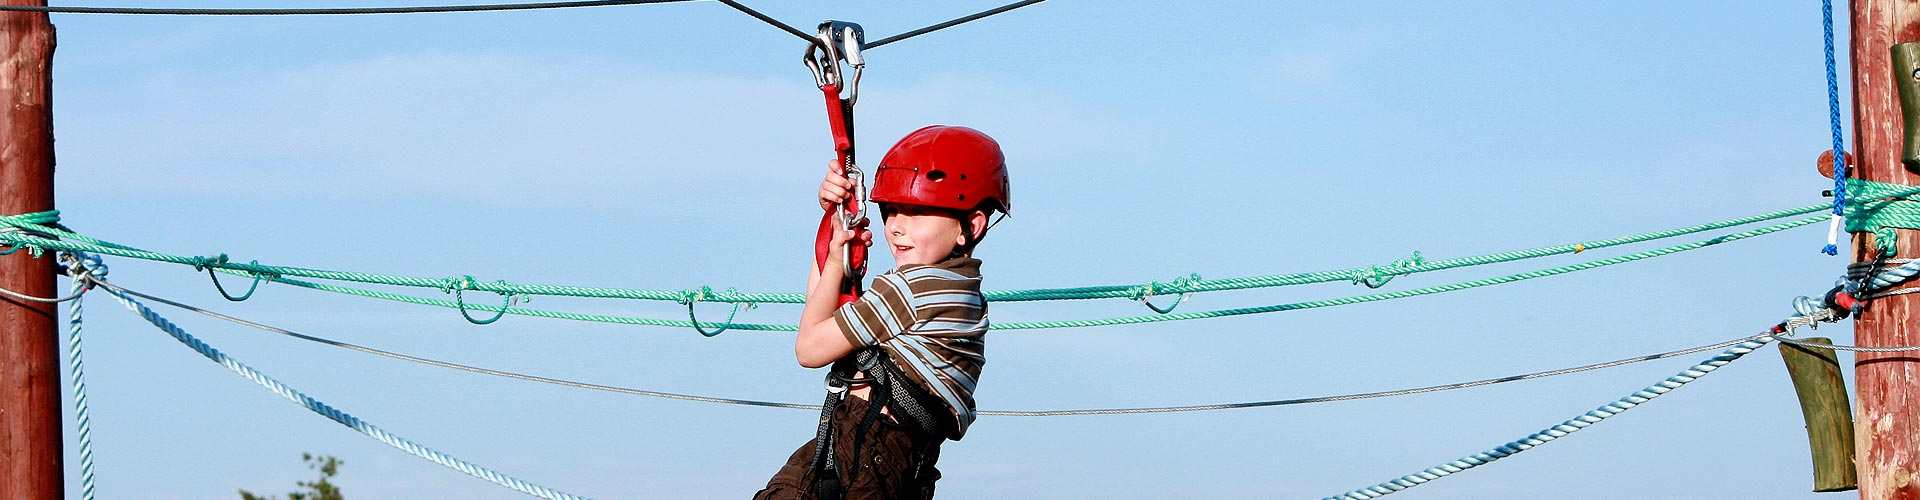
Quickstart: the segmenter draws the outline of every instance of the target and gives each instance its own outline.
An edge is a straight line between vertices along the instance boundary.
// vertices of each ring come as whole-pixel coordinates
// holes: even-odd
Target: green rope
[[[1216,318],[1348,305],[1451,292],[1571,273],[1683,252],[1774,233],[1825,221],[1828,217],[1823,215],[1754,229],[1704,240],[1602,259],[1508,275],[1414,289],[1256,307],[1171,314],[1145,315],[1101,319],[995,323],[990,327],[995,330],[1024,330],[1092,327]],[[549,318],[631,325],[689,328],[713,323],[610,315],[590,314],[511,307],[464,305],[465,308],[491,312]],[[453,302],[343,286],[315,283],[278,276],[265,276],[271,281],[317,290],[399,302],[450,308],[464,307]],[[732,323],[730,317],[725,329],[753,331],[798,331],[794,324]],[[240,276],[241,271],[222,270]]]
[[[1465,281],[1414,289],[1294,303],[1232,309],[1171,314],[1130,316],[1105,319],[996,323],[991,326],[997,330],[1075,328],[1135,324],[1225,317],[1348,305],[1442,293],[1508,283],[1598,268],[1682,252],[1773,233],[1829,220],[1823,215],[1721,236],[1716,238],[1575,264],[1477,280]]]
[[[1157,294],[1180,294],[1273,287],[1357,280],[1364,284],[1384,284],[1385,280],[1404,275],[1578,253],[1582,251],[1652,241],[1823,211],[1828,205],[1813,205],[1698,225],[1621,237],[1458,258],[1427,261],[1410,259],[1386,266],[1361,267],[1319,272],[1156,283],[1151,289]],[[22,229],[27,232],[0,233],[0,242],[37,250],[43,248],[87,252],[207,268],[246,272],[245,276],[283,276],[448,290],[446,279],[230,262],[221,255],[213,257],[171,255],[108,242],[46,225],[58,219],[58,212],[43,212],[14,216],[0,216],[0,224]],[[474,283],[468,290],[518,296],[538,295],[666,301],[680,302],[690,291],[511,283],[504,281]],[[1117,298],[1141,297],[1142,285],[1110,285],[1086,287],[985,291],[986,299],[999,302]],[[803,303],[805,298],[799,293],[741,292],[730,290],[705,294],[703,301],[727,303]],[[1876,201],[1920,193],[1920,187],[1856,197],[1860,204],[1877,206]],[[1872,213],[1893,214],[1896,210],[1874,208]],[[34,236],[35,232],[55,236],[57,240]]]
[[[1914,186],[1860,180],[1848,179],[1846,183],[1849,196],[1845,218],[1847,231],[1855,233],[1870,232],[1875,235],[1876,248],[1882,255],[1891,257],[1897,254],[1895,229],[1920,229],[1920,200],[1911,199],[1909,195],[1913,194]]]

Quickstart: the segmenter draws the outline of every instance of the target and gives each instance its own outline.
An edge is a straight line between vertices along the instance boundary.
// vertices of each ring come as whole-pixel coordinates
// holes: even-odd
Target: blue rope
[[[316,413],[395,448],[444,466],[509,488],[529,495],[552,500],[577,500],[583,498],[527,482],[456,458],[393,434],[313,398],[268,376],[236,360],[189,334],[183,329],[137,301],[117,290],[103,288],[129,308],[160,329],[207,358],[287,399],[291,400]]]
[[[69,332],[69,356],[74,395],[75,417],[78,447],[81,498],[85,500],[93,500],[95,492],[89,409],[82,358],[82,293],[89,287],[89,281],[76,277],[72,283],[72,294],[76,297],[70,301],[68,314]],[[74,268],[78,268],[82,262],[90,263],[88,271],[104,276],[106,270],[96,257],[69,254],[75,259]]]
[[[1529,450],[1593,425],[1675,390],[1716,370],[1775,340],[1773,336],[1763,334],[1747,340],[1659,382],[1563,422],[1494,448],[1370,486],[1327,497],[1322,500],[1368,500],[1391,494]]]
[[[1830,228],[1828,244],[1821,251],[1827,255],[1837,255],[1837,226],[1844,218],[1847,173],[1836,71],[1836,62],[1834,40],[1832,0],[1823,0],[1823,17],[1825,60],[1831,135],[1834,186],[1833,191],[1835,228]]]

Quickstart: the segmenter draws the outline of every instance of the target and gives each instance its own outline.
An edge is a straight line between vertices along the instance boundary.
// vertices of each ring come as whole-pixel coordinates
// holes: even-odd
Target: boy
[[[837,295],[845,275],[841,255],[847,243],[871,245],[871,236],[856,239],[851,231],[837,230],[825,266],[810,268],[808,291],[794,350],[800,364],[811,369],[832,364],[828,377],[829,392],[816,438],[798,449],[755,499],[931,498],[940,472],[934,467],[942,441],[961,439],[975,415],[972,394],[984,363],[987,304],[980,293],[979,261],[971,253],[987,232],[990,214],[1010,210],[1009,186],[1003,156],[995,140],[971,128],[935,125],[910,133],[885,154],[875,175],[871,198],[879,206],[888,245],[898,267],[876,277],[860,299],[836,308]],[[835,163],[821,185],[820,204],[829,211],[851,198],[853,186]]]

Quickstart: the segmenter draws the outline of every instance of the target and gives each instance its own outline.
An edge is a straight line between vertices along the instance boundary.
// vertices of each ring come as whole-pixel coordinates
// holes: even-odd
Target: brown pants
[[[846,499],[930,499],[940,474],[934,466],[943,438],[923,436],[882,416],[868,426],[861,442],[862,449],[856,454],[854,448],[856,425],[868,407],[867,400],[849,397],[836,408],[834,417],[833,442],[840,480]],[[814,441],[810,440],[793,453],[785,464],[753,498],[759,500],[816,499],[812,487],[815,478],[810,466],[815,453]],[[923,465],[915,472],[913,452],[917,443],[921,449]]]

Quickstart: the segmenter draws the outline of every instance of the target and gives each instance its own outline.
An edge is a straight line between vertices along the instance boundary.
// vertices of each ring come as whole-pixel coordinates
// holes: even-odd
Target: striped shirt
[[[952,440],[959,440],[975,417],[973,393],[984,363],[984,335],[988,328],[986,301],[980,292],[979,260],[960,256],[932,265],[908,265],[876,277],[860,299],[841,306],[834,315],[836,323],[852,344],[860,348],[882,348],[906,376],[921,389],[945,402],[954,420]]]

